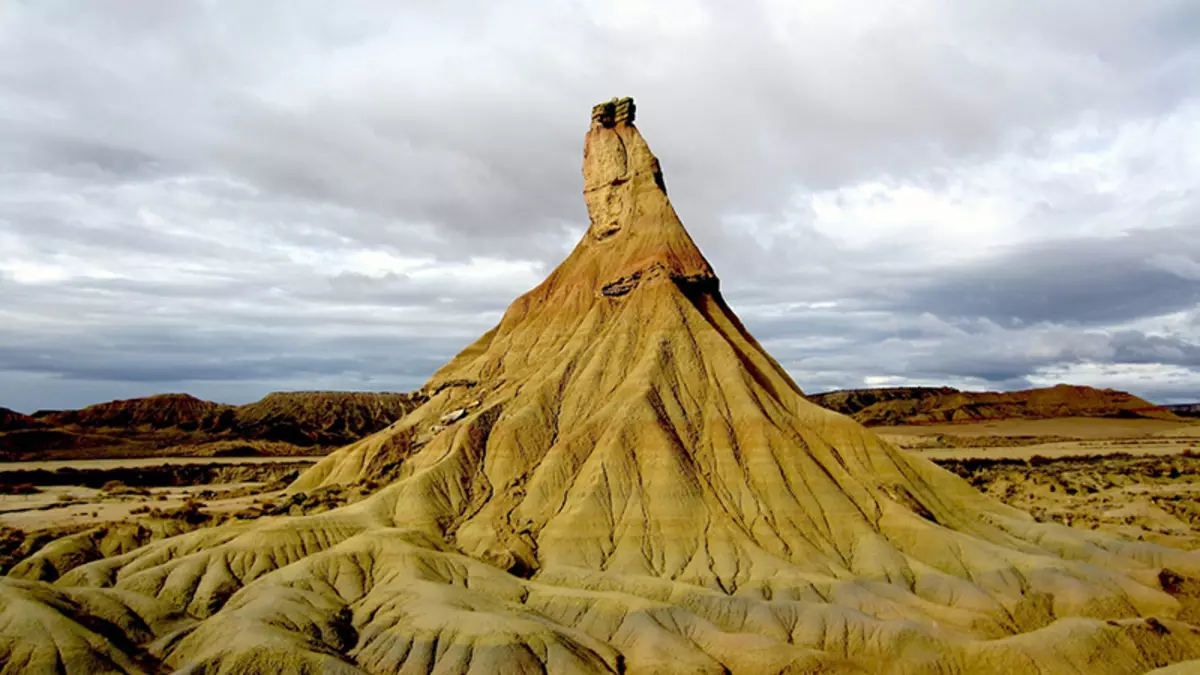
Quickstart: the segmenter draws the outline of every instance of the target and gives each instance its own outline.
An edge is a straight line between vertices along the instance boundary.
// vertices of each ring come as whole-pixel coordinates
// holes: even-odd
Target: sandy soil
[[[310,463],[304,458],[283,457],[223,458],[170,457],[164,458],[21,462],[0,462],[0,526],[28,532],[56,529],[76,529],[139,520],[151,516],[193,505],[208,517],[243,512],[257,502],[269,501],[276,497],[281,486],[268,484]],[[100,489],[110,481],[120,488]],[[186,472],[174,467],[189,467]]]
[[[992,436],[1066,436],[1082,440],[1137,438],[1158,435],[1176,434],[1200,439],[1200,423],[1190,421],[1181,422],[1147,419],[1118,419],[1077,417],[1041,420],[1009,420],[974,423],[965,423],[874,427],[873,431],[890,436],[924,436],[951,435],[971,437]]]
[[[1147,420],[1070,418],[1059,420],[1018,420],[979,423],[926,425],[902,427],[879,427],[874,430],[891,442],[902,448],[919,452],[928,459],[941,460],[982,457],[1001,458],[1072,457],[1121,453],[1135,455],[1173,455],[1189,450],[1200,451],[1200,424]]]
[[[1004,445],[974,448],[970,447],[950,448],[911,449],[932,460],[962,459],[979,457],[1029,459],[1037,457],[1057,458],[1068,457],[1088,457],[1096,455],[1125,454],[1141,456],[1170,456],[1189,450],[1200,450],[1196,442],[1165,439],[1145,439],[1138,443],[1091,441],[1067,441],[1024,446],[1008,446]]]
[[[132,518],[143,507],[167,510],[181,507],[190,500],[199,500],[204,504],[203,511],[211,514],[235,512],[248,507],[253,500],[273,497],[276,493],[260,493],[263,483],[230,483],[222,484],[150,489],[148,496],[132,495],[109,495],[100,490],[75,486],[46,486],[41,493],[30,495],[0,495],[0,525],[26,531],[50,528],[98,525]],[[217,498],[204,498],[200,493],[217,492]]]

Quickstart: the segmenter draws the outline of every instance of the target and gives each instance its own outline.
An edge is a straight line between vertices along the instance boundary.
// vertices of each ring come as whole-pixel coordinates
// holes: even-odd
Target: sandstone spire
[[[601,292],[607,295],[619,295],[652,278],[665,277],[681,282],[716,281],[712,270],[680,222],[668,198],[659,162],[633,124],[634,106],[631,99],[625,98],[598,105],[593,109],[592,124],[585,139],[583,168],[585,201],[590,219],[588,235],[581,243],[582,255],[603,272]],[[583,245],[608,241],[602,246]]]

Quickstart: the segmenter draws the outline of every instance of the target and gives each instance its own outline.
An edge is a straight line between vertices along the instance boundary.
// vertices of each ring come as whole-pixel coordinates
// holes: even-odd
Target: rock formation
[[[429,399],[390,427],[332,454],[298,479],[291,489],[306,492],[337,484],[388,480],[373,497],[330,512],[201,530],[73,568],[52,585],[0,580],[0,659],[37,672],[148,671],[160,666],[189,672],[406,673],[1139,673],[1200,657],[1200,629],[1176,618],[1182,606],[1160,580],[1200,578],[1199,555],[1034,521],[1028,514],[985,498],[951,473],[891,447],[857,422],[813,404],[750,335],[721,297],[717,277],[680,222],[667,198],[658,162],[632,122],[633,106],[616,103],[595,113],[585,141],[584,192],[591,223],[576,248],[545,281],[512,303],[499,323],[437,372],[423,389]]]
[[[840,390],[808,396],[810,400],[819,405],[850,416],[867,426],[942,423],[1013,419],[1045,419],[1075,417],[1178,420],[1178,412],[1163,406],[1158,406],[1126,392],[1115,390],[1061,384],[1051,387],[1009,392],[965,392],[949,387],[905,387]]]

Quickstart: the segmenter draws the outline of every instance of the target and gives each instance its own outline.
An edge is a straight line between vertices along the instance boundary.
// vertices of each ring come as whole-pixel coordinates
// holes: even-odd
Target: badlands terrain
[[[71,478],[96,493],[58,495],[66,486],[9,477],[5,506],[23,498],[51,512],[83,499],[97,514],[67,527],[43,519],[6,532],[0,595],[0,661],[3,673],[945,673],[1181,673],[1200,666],[1197,594],[1200,572],[1191,508],[1193,423],[1144,403],[1063,418],[1072,408],[1047,408],[1013,419],[1013,401],[990,401],[979,417],[943,416],[946,405],[921,403],[864,424],[812,402],[751,336],[721,296],[718,278],[674,213],[659,163],[636,128],[631,99],[597,105],[584,143],[584,197],[591,221],[575,249],[542,283],[512,303],[499,323],[433,375],[407,409],[373,433],[298,468],[269,461],[131,470],[119,481],[100,473]],[[109,514],[100,506],[138,504]]]

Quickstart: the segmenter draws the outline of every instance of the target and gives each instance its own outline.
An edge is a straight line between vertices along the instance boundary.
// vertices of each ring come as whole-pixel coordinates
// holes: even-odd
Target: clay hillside
[[[1122,391],[1061,384],[1053,387],[1010,392],[966,392],[948,387],[909,387],[842,390],[810,395],[809,399],[819,405],[849,416],[868,426],[926,424],[1017,419],[1045,419],[1075,417],[1120,418],[1174,420],[1178,419],[1172,411]]]
[[[72,411],[40,411],[31,416],[11,412],[0,418],[0,456],[10,460],[137,457],[159,455],[320,454],[380,430],[401,417],[416,404],[410,394],[343,392],[288,392],[271,394],[257,402],[238,407],[205,401],[186,394],[167,394],[103,403]]]
[[[0,660],[13,672],[366,673],[747,673],[1128,674],[1200,659],[1197,607],[1185,590],[1200,581],[1200,554],[1034,520],[1029,514],[983,496],[961,478],[883,441],[856,421],[813,404],[746,330],[722,297],[716,275],[676,216],[657,160],[634,125],[632,100],[597,105],[584,145],[584,195],[591,221],[577,246],[546,280],[510,305],[500,322],[438,371],[424,387],[430,397],[400,421],[323,459],[290,486],[296,501],[352,485],[370,495],[347,505],[314,514],[270,517],[205,528],[81,565],[64,543],[56,582],[0,578]]]

